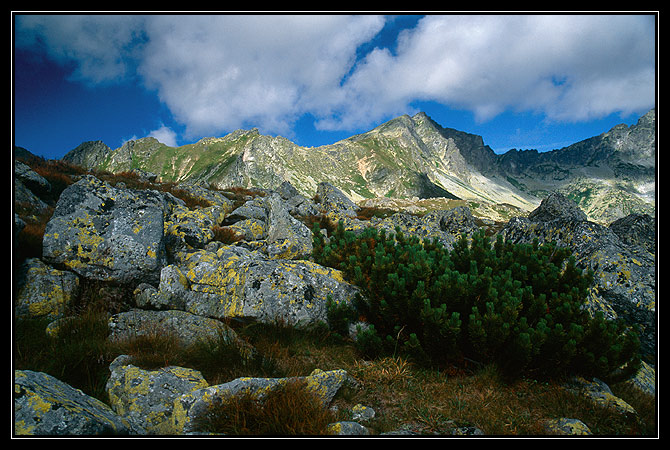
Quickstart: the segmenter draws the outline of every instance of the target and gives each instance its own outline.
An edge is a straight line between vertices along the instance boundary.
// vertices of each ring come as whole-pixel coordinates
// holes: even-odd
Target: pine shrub
[[[314,232],[314,258],[321,264],[342,270],[347,278],[361,288],[363,294],[355,302],[357,311],[371,326],[360,336],[366,354],[389,354],[406,353],[416,360],[437,365],[466,358],[484,363],[495,362],[506,375],[513,377],[524,375],[540,378],[553,378],[571,375],[595,376],[612,381],[614,374],[628,374],[637,368],[639,343],[636,332],[619,321],[605,320],[601,315],[591,316],[583,306],[593,279],[592,273],[579,268],[569,250],[553,244],[515,244],[504,241],[499,234],[494,244],[483,230],[467,238],[463,235],[450,251],[435,240],[428,241],[406,236],[397,228],[396,234],[370,228],[357,235],[345,230],[342,221],[327,241],[320,232]],[[342,319],[356,314],[345,315],[339,311],[337,325],[339,330],[343,329]]]

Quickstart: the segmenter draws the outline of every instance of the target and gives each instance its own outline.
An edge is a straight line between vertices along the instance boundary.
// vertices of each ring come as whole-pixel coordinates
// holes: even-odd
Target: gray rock
[[[162,368],[158,370],[145,370],[128,363],[126,356],[122,355],[110,365],[111,375],[106,385],[111,407],[118,415],[126,420],[138,434],[161,435],[168,435],[177,434],[174,429],[172,416],[175,399],[185,394],[209,386],[199,371],[187,368],[172,366]]]
[[[140,282],[158,282],[160,271],[165,262],[164,221],[167,205],[164,196],[154,191],[138,191],[114,188],[92,176],[86,176],[63,192],[56,206],[53,216],[47,224],[43,242],[43,255],[46,262],[63,266],[86,278],[123,284],[136,284]]]
[[[545,428],[548,434],[557,435],[592,435],[592,433],[587,425],[578,419],[564,418],[550,420],[545,426]]]
[[[260,252],[253,252],[238,246],[222,246],[216,253],[200,250],[186,255],[169,269],[180,274],[173,277],[183,281],[171,286],[173,294],[185,299],[185,310],[195,314],[216,318],[227,318],[250,319],[271,323],[279,320],[292,325],[315,323],[328,321],[326,303],[329,296],[336,302],[352,302],[358,290],[343,279],[341,272],[307,261],[272,260]],[[160,284],[158,290],[164,292],[169,289]]]
[[[223,223],[226,225],[230,225],[243,220],[252,219],[264,222],[268,222],[268,216],[267,205],[264,197],[256,197],[247,201],[241,206],[233,210],[225,219]]]
[[[207,411],[211,407],[237,395],[249,394],[261,400],[269,392],[292,381],[305,382],[307,389],[318,397],[325,408],[331,401],[342,385],[347,382],[349,377],[346,371],[342,370],[323,371],[316,368],[310,375],[303,377],[277,378],[253,378],[249,377],[239,378],[227,383],[206,387],[186,393],[175,399],[173,413],[173,429],[180,434],[186,434],[198,431],[194,427],[196,419]]]
[[[528,214],[528,219],[534,222],[548,222],[556,220],[573,221],[586,221],[588,216],[571,200],[559,193],[552,193],[547,198],[543,199],[539,207]]]
[[[34,171],[27,165],[20,161],[14,159],[14,173],[16,180],[20,180],[24,186],[36,195],[45,194],[51,192],[51,185],[46,179]]]
[[[216,342],[221,335],[229,344],[238,346],[244,352],[250,354],[251,350],[250,346],[237,336],[234,330],[222,322],[215,319],[194,315],[184,311],[173,310],[167,311],[133,310],[112,315],[108,322],[110,331],[109,340],[115,340],[157,333],[163,333],[174,336],[181,344],[186,346],[194,344],[199,340],[210,340]]]
[[[339,189],[327,182],[320,182],[317,188],[317,193],[322,209],[328,212],[335,212],[349,216],[355,216],[359,208],[356,204]]]
[[[369,435],[370,431],[364,426],[356,422],[352,421],[340,421],[328,425],[328,430],[329,434],[333,435],[346,436]]]
[[[460,238],[461,234],[469,235],[479,229],[468,207],[457,207],[450,210],[436,211],[420,216],[404,213],[397,213],[382,219],[373,218],[369,223],[373,226],[385,230],[389,233],[395,233],[398,229],[407,237],[417,237],[423,240],[429,240],[436,239],[447,248],[452,248],[455,242]]]
[[[655,219],[647,214],[631,214],[617,220],[610,224],[609,228],[617,235],[622,242],[630,246],[635,245],[640,246],[650,253],[656,255],[656,226]]]
[[[129,423],[114,413],[110,407],[99,400],[89,396],[48,374],[26,370],[14,370],[14,431],[16,435],[62,435],[77,436],[100,435],[119,435],[130,434],[134,431]]]
[[[73,272],[57,270],[45,264],[37,258],[30,258],[23,263],[19,270],[17,280],[17,294],[14,312],[16,317],[46,318],[55,319],[63,317],[67,307],[75,301],[79,293],[80,287],[79,278]]]
[[[308,259],[312,253],[312,234],[310,229],[304,224],[291,216],[285,207],[281,198],[277,193],[267,197],[269,226],[267,232],[267,236],[268,246],[266,251],[269,257],[273,259]]]

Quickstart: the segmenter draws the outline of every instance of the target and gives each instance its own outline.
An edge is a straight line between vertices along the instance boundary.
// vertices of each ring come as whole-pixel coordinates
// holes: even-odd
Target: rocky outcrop
[[[110,366],[111,375],[106,385],[111,407],[121,417],[130,424],[139,434],[162,435],[182,434],[175,432],[173,425],[173,417],[175,400],[194,391],[205,388],[208,384],[199,371],[187,368],[171,366],[152,371],[139,368],[130,363],[125,355],[120,355]]]
[[[574,255],[579,266],[594,271],[594,283],[591,289],[587,307],[591,312],[600,311],[610,318],[619,317],[631,324],[641,325],[641,340],[644,354],[654,355],[656,343],[656,288],[655,255],[646,249],[656,247],[648,242],[646,248],[638,245],[629,245],[609,228],[587,220],[583,212],[572,202],[560,194],[553,194],[543,201],[541,205],[526,218],[517,217],[510,220],[500,232],[506,240],[516,243],[531,243],[536,239],[540,242],[555,242],[559,245],[570,248]],[[649,233],[644,233],[648,240],[653,238]]]

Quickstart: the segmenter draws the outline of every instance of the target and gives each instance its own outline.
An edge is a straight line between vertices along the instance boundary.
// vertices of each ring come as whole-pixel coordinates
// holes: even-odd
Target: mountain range
[[[329,182],[357,202],[389,200],[420,201],[424,199],[463,201],[472,207],[507,207],[514,214],[523,214],[536,208],[550,192],[559,192],[574,200],[593,222],[608,223],[632,213],[655,214],[656,168],[656,114],[653,108],[631,127],[621,124],[601,134],[560,149],[547,152],[514,149],[497,155],[480,136],[441,126],[424,113],[397,117],[371,130],[328,145],[316,147],[302,147],[283,137],[262,135],[257,129],[235,131],[223,137],[209,137],[192,144],[172,148],[151,137],[128,141],[115,150],[100,141],[86,141],[65,155],[63,160],[86,168],[114,172],[138,170],[154,173],[160,181],[183,182],[205,182],[220,188],[237,186],[275,189],[288,180],[302,195],[314,196],[320,182]]]

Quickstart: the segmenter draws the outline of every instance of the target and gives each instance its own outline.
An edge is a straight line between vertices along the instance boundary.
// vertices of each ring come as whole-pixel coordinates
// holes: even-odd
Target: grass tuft
[[[327,425],[336,421],[335,414],[323,406],[319,398],[313,393],[306,389],[306,382],[299,380],[291,380],[268,393],[262,400],[249,393],[232,397],[221,404],[212,407],[204,414],[195,421],[195,428],[204,432],[220,433],[234,435],[277,436],[322,435],[327,434]]]

